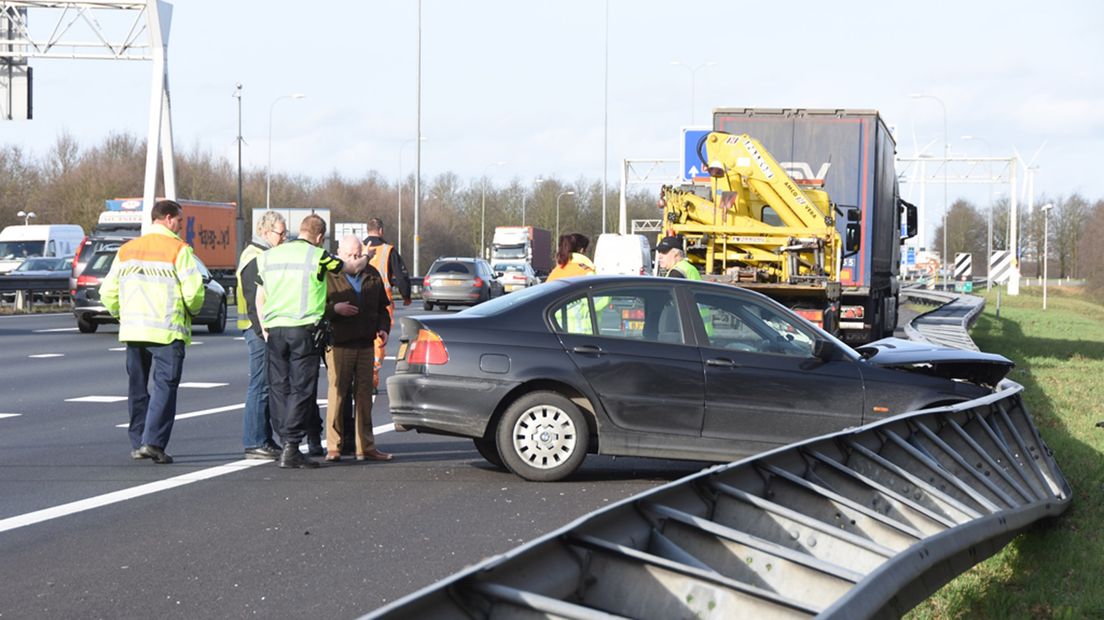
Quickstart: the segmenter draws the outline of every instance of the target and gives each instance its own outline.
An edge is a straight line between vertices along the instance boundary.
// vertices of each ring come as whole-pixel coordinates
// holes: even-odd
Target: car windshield
[[[40,256],[44,255],[45,241],[41,240],[31,240],[29,241],[8,241],[0,242],[0,259],[17,259]]]
[[[470,274],[472,271],[472,266],[470,263],[466,263],[455,261],[450,261],[437,264],[431,270],[432,274],[454,273],[461,274]]]
[[[64,263],[64,259],[49,257],[50,258],[36,257],[27,260],[14,270],[16,272],[39,271],[56,271],[61,269],[61,265]]]
[[[465,310],[460,314],[479,316],[488,316],[498,314],[526,302],[532,298],[548,293],[551,287],[566,286],[565,282],[555,281],[521,289],[510,294],[495,298]]]
[[[499,264],[494,267],[495,271],[503,272],[505,273],[510,272],[525,273],[525,266],[517,264]]]
[[[525,246],[495,246],[494,253],[496,258],[526,258],[526,250]]]

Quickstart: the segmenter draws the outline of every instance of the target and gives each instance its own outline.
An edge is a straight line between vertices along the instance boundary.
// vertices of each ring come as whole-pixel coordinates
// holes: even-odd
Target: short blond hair
[[[273,231],[277,224],[284,223],[286,228],[285,218],[277,211],[270,210],[263,213],[257,222],[255,227],[257,235],[263,236],[266,233]]]

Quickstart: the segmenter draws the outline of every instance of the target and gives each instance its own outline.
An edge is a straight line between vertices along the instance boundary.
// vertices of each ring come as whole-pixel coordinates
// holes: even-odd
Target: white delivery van
[[[597,274],[644,275],[650,275],[652,271],[652,260],[651,247],[646,237],[642,235],[609,233],[599,234],[594,253],[594,262]]]
[[[83,228],[77,225],[11,225],[0,231],[0,273],[8,273],[21,264],[27,257],[49,257],[72,256],[79,247],[85,235]]]

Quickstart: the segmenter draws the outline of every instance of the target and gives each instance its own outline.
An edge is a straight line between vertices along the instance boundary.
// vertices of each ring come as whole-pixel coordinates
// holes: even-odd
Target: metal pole
[[[301,93],[292,93],[294,94],[280,96],[273,100],[270,106],[270,110],[268,128],[268,154],[266,168],[266,211],[271,209],[270,195],[271,193],[271,173],[273,116],[275,105],[280,101],[286,99],[301,99],[306,96]]]
[[[237,99],[238,117],[237,158],[237,254],[241,254],[245,246],[245,231],[244,216],[243,193],[242,152],[242,85],[239,81],[236,85],[234,97]]]
[[[988,164],[989,177],[988,188],[988,219],[986,266],[986,289],[991,290],[992,283],[989,272],[989,261],[993,251],[993,210],[992,187],[993,179],[992,164],[991,160]],[[963,135],[962,140],[978,140],[986,146],[986,157],[992,157],[992,149],[990,143],[983,138],[971,135]]]
[[[604,70],[604,104],[603,127],[603,158],[602,163],[603,167],[602,200],[602,220],[600,229],[602,233],[606,233],[607,205],[608,167],[608,107],[609,57],[609,0],[605,1],[605,40],[604,47],[605,51]]]
[[[1048,231],[1049,211],[1054,207],[1053,203],[1049,203],[1041,207],[1044,214],[1044,242],[1043,265],[1043,299],[1042,306],[1045,311],[1047,308],[1048,267],[1049,250],[1048,248],[1049,236]]]
[[[417,87],[416,122],[418,139],[416,143],[416,164],[414,206],[413,268],[415,276],[421,276],[419,255],[420,243],[420,232],[419,223],[420,201],[421,125],[421,46],[422,24],[422,2],[418,0],[417,36]]]
[[[397,250],[401,256],[402,250],[402,187],[403,183],[402,166],[404,149],[407,144],[418,141],[423,141],[427,139],[426,137],[407,139],[400,144],[399,159],[398,203],[397,220]]]

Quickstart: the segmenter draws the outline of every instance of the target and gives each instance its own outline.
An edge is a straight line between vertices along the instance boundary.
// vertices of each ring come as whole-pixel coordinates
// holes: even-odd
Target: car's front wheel
[[[502,417],[497,428],[497,444],[503,463],[518,476],[531,481],[555,481],[567,477],[581,465],[587,453],[589,436],[586,420],[575,404],[557,392],[541,391],[527,394],[511,404]]]
[[[506,469],[498,450],[496,443],[493,439],[473,438],[473,442],[477,451],[485,460],[499,469]]]
[[[220,303],[216,318],[214,322],[208,324],[207,327],[209,333],[223,333],[225,329],[227,317],[227,305],[225,299],[220,301]]]
[[[83,317],[78,317],[77,322],[78,329],[80,333],[93,333],[97,331],[99,324]]]

